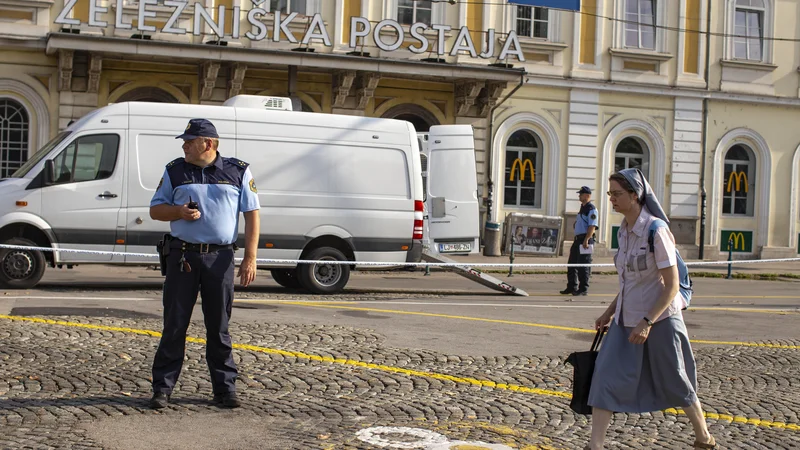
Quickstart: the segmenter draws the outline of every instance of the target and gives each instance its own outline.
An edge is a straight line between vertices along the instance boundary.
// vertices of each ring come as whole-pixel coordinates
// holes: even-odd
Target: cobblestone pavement
[[[185,366],[169,408],[158,412],[147,408],[150,392],[150,366],[158,341],[157,334],[139,330],[160,331],[161,319],[145,314],[124,318],[114,317],[50,316],[39,322],[0,319],[0,448],[253,448],[342,449],[382,448],[377,442],[394,442],[394,448],[410,448],[426,434],[384,429],[383,439],[366,442],[356,435],[360,430],[381,426],[428,430],[430,436],[446,437],[453,445],[429,442],[428,448],[582,448],[589,441],[590,421],[571,412],[562,393],[570,392],[572,370],[563,358],[538,358],[527,355],[499,357],[470,357],[386,346],[380,332],[338,326],[256,323],[232,323],[231,332],[238,347],[234,354],[240,371],[238,388],[245,407],[226,411],[210,404],[211,391],[202,342],[188,342]],[[701,400],[709,413],[722,415],[707,422],[722,448],[800,448],[800,382],[797,377],[800,355],[796,349],[696,346]],[[684,414],[662,413],[614,416],[607,443],[610,448],[692,448],[691,426]],[[159,443],[160,429],[188,430],[179,440]],[[189,336],[205,336],[201,321],[191,324]],[[787,424],[776,427],[744,422],[744,418]],[[228,424],[249,430],[231,437]]]

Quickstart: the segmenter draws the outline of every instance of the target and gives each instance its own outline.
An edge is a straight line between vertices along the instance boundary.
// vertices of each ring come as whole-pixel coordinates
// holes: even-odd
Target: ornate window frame
[[[667,3],[673,0],[655,0],[655,49],[648,49],[625,47],[626,2],[639,0],[614,0],[614,17],[619,18],[613,25],[612,44],[609,50],[611,57],[611,75],[612,81],[669,85],[669,74],[666,62],[672,59],[674,55],[668,52],[669,47],[667,42],[670,35],[665,28],[668,24],[668,12]]]
[[[546,215],[553,216],[558,215],[558,203],[561,172],[561,150],[559,136],[554,127],[545,118],[538,114],[526,112],[521,112],[508,117],[497,129],[492,140],[492,170],[491,179],[495,181],[496,187],[493,191],[493,204],[498,206],[492,208],[492,220],[496,222],[501,221],[500,214],[500,209],[511,209],[500,202],[501,185],[499,181],[505,177],[505,167],[504,160],[506,143],[512,134],[519,129],[527,129],[533,131],[540,138],[543,149],[543,161],[542,174],[550,178],[542,184],[541,205],[539,209],[543,209]]]
[[[628,119],[616,125],[608,134],[604,142],[600,181],[600,195],[605,195],[609,187],[608,177],[612,174],[611,166],[617,146],[625,137],[637,137],[645,143],[649,151],[650,171],[648,181],[653,189],[656,196],[664,206],[666,167],[666,153],[665,138],[660,134],[655,126],[645,121],[638,119]],[[607,236],[611,229],[611,225],[606,220],[607,226],[601,226],[597,231],[599,242],[608,242],[610,247],[610,240]],[[609,202],[603,201],[597,203],[602,224],[604,218],[608,218],[610,213]]]
[[[737,128],[728,132],[719,140],[714,153],[714,160],[711,166],[713,172],[712,187],[712,201],[710,219],[710,233],[709,245],[719,246],[720,221],[722,217],[721,208],[723,165],[723,158],[728,149],[739,142],[745,144],[755,153],[758,183],[755,201],[755,217],[741,218],[735,218],[739,220],[757,220],[758,240],[757,245],[763,247],[767,245],[769,217],[770,189],[772,164],[771,163],[771,152],[765,139],[759,133],[747,128]]]
[[[774,41],[770,39],[774,35],[775,19],[775,13],[774,0],[763,0],[765,5],[764,9],[762,29],[763,40],[761,61],[755,60],[737,59],[734,54],[735,19],[737,0],[725,0],[724,30],[726,37],[724,40],[723,57],[723,61],[730,62],[739,62],[746,64],[759,65],[757,64],[772,65],[774,52],[773,54]]]
[[[540,38],[535,38],[517,34],[520,40],[520,44],[524,47],[526,43],[561,43],[561,12],[554,9],[548,9],[548,31],[546,39]],[[506,8],[506,32],[512,30],[516,31],[517,11],[517,7],[524,7],[537,8],[533,6],[515,5]]]
[[[613,16],[621,20],[614,21],[613,30],[613,41],[612,48],[616,49],[647,53],[666,53],[668,47],[667,42],[668,35],[664,27],[667,26],[668,13],[667,4],[670,0],[654,0],[656,4],[655,9],[655,42],[654,49],[649,49],[626,47],[625,43],[626,5],[628,1],[639,1],[637,0],[615,0],[615,15]]]
[[[38,149],[46,144],[50,139],[50,120],[49,109],[43,98],[35,89],[24,83],[16,80],[8,79],[0,79],[0,96],[13,99],[18,102],[25,108],[29,118],[28,149],[28,158],[30,158]]]
[[[800,201],[800,146],[799,144],[794,153],[792,161],[791,178],[790,203],[790,219],[789,223],[790,243],[790,247],[796,249],[798,245],[798,237],[797,224],[800,219],[798,216],[798,211],[800,207],[797,202]]]

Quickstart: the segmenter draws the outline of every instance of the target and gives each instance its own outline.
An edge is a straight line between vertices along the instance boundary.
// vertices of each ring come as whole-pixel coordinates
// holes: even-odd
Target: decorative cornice
[[[356,96],[357,98],[357,110],[364,110],[369,100],[373,98],[375,89],[376,89],[379,83],[381,76],[380,74],[372,72],[359,72],[358,76]]]
[[[229,89],[228,98],[233,97],[239,94],[242,88],[243,82],[247,69],[247,65],[242,63],[235,63],[230,67],[229,82]]]
[[[58,51],[59,61],[58,65],[59,71],[59,91],[71,91],[71,82],[73,67],[74,51],[62,49]]]
[[[348,70],[335,71],[333,78],[333,107],[339,108],[343,107],[346,99],[350,94],[351,88],[356,77],[356,71]]]
[[[203,64],[202,71],[202,88],[200,100],[210,100],[215,86],[221,64],[217,62],[208,61]]]
[[[479,117],[488,117],[490,111],[495,106],[500,95],[507,88],[507,82],[487,81],[484,93],[480,98],[478,102],[479,108]]]
[[[102,73],[102,65],[103,57],[99,54],[91,53],[89,60],[88,78],[87,93],[97,93],[99,90],[101,71]]]
[[[474,104],[479,94],[486,84],[484,81],[459,81],[455,83],[455,110],[456,116],[466,116],[469,110]]]

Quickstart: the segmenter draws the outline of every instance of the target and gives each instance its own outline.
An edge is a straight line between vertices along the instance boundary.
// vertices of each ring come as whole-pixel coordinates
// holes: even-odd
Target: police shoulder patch
[[[157,188],[157,190],[161,188],[163,184],[164,178],[162,177],[159,182]]]
[[[250,164],[246,162],[233,157],[229,157],[224,159],[228,162],[240,168],[244,168],[246,169],[249,165]]]
[[[594,220],[597,218],[597,215],[593,213],[592,213],[590,217],[593,221]]]
[[[180,162],[181,162],[185,159],[181,157],[182,158],[177,158],[167,164],[166,167],[169,168]]]
[[[249,183],[249,186],[250,190],[254,193],[258,193],[254,178],[253,180],[252,178]]]

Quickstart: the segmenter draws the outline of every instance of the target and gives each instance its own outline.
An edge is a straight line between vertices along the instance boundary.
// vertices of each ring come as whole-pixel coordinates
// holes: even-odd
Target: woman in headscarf
[[[659,219],[669,222],[646,179],[638,169],[626,169],[611,175],[608,195],[614,210],[624,215],[618,234],[618,251],[614,258],[619,277],[620,291],[609,307],[595,322],[596,330],[610,325],[597,358],[588,403],[593,407],[591,445],[586,449],[601,450],[613,412],[640,413],[664,410],[668,408],[682,408],[691,422],[695,433],[694,449],[714,449],[717,445],[707,429],[701,405],[696,394],[696,366],[681,310],[685,305],[679,291],[679,277],[676,262],[674,238],[668,227],[658,227],[654,237],[654,252],[649,249],[648,234],[652,221]]]

